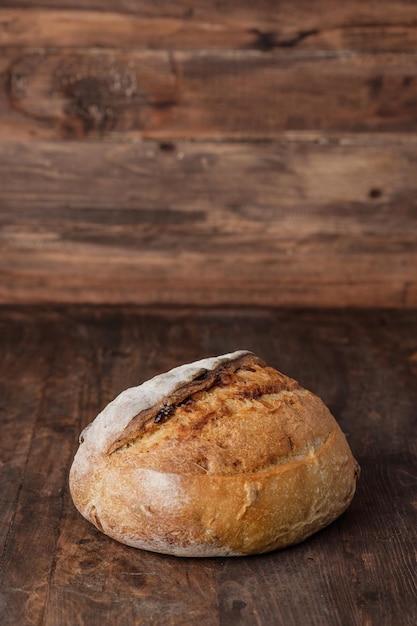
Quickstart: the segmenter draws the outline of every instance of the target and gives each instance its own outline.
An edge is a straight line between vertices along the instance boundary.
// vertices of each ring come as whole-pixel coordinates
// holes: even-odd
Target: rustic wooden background
[[[417,3],[404,0],[282,0],[196,0],[44,0],[2,0],[0,8],[0,303],[97,303],[405,307],[417,307]]]
[[[417,606],[416,554],[417,448],[416,438],[417,312],[417,0],[23,0],[0,0],[0,624],[7,626],[197,625],[202,626],[414,626]],[[336,523],[299,546],[262,556],[237,559],[179,559],[129,549],[101,535],[74,510],[68,491],[68,474],[81,429],[121,390],[180,363],[240,348],[249,348],[323,398],[341,425],[363,472],[352,507]]]

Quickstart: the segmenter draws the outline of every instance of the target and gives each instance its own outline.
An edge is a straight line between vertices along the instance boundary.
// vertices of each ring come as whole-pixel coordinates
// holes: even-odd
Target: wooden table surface
[[[415,625],[417,621],[416,550],[417,546],[417,311],[318,311],[259,309],[227,309],[53,308],[3,307],[0,311],[0,462],[1,624],[6,625],[89,625],[174,624],[225,625],[231,624],[340,625]],[[75,511],[68,492],[68,474],[80,430],[120,391],[182,362],[245,347],[253,350],[270,363],[322,397],[338,419],[363,470],[357,493],[349,510],[334,524],[296,547],[264,555],[244,558],[184,559],[143,552],[121,545],[101,534]]]

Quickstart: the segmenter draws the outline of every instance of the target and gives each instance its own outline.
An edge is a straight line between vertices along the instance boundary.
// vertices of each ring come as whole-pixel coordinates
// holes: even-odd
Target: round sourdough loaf
[[[233,556],[266,552],[299,542],[336,519],[349,505],[354,494],[359,468],[337,423],[321,400],[246,350],[181,366],[122,393],[81,433],[79,447],[70,470],[70,491],[77,510],[103,533],[130,546],[178,556]]]

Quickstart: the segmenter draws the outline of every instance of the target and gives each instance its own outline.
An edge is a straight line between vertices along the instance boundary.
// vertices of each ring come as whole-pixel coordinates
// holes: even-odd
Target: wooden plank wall
[[[96,303],[404,307],[417,306],[417,3],[404,0],[282,0],[196,0],[72,0],[14,0],[0,5],[0,303]]]

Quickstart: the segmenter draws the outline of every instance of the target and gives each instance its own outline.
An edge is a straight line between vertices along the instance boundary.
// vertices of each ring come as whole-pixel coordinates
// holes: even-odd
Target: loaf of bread
[[[335,520],[349,505],[353,497],[359,470],[342,431],[322,401],[293,380],[266,365],[250,351],[239,351],[181,366],[122,393],[102,411],[80,436],[80,445],[70,470],[70,490],[75,505],[81,514],[105,534],[125,544],[143,549],[180,556],[233,556],[265,552],[297,543]]]

